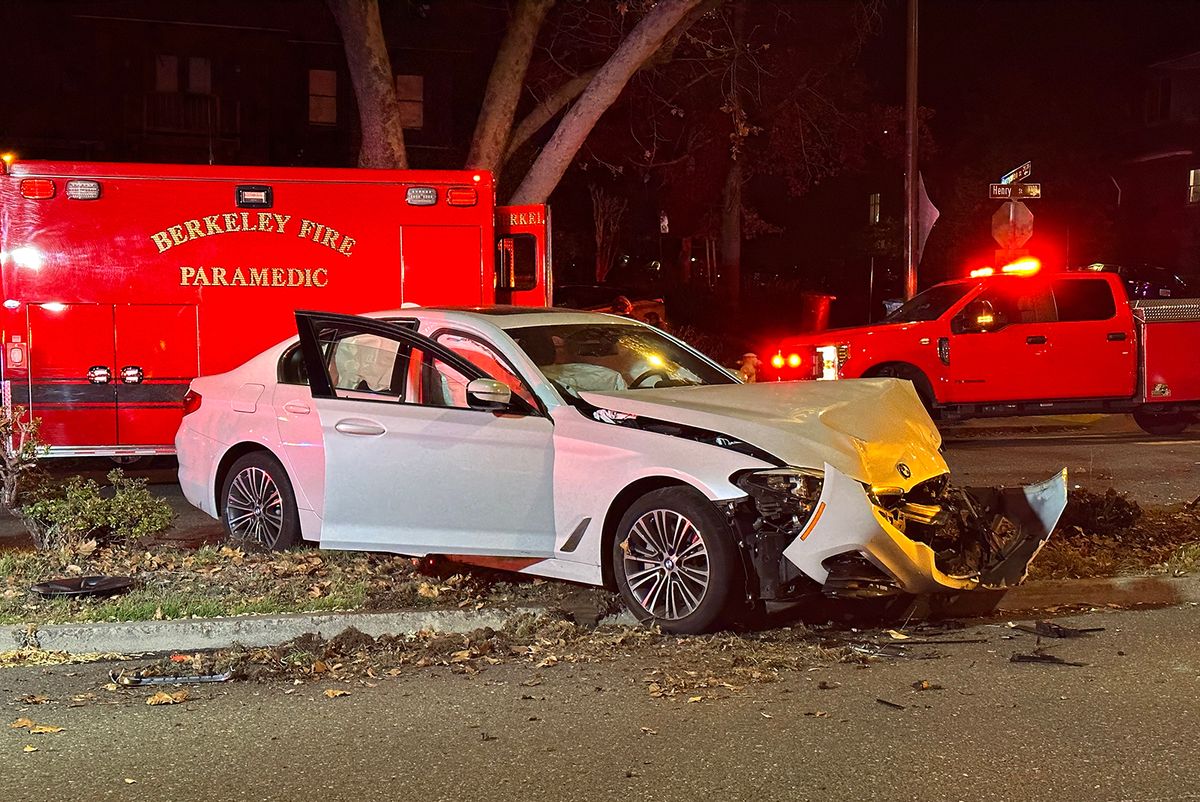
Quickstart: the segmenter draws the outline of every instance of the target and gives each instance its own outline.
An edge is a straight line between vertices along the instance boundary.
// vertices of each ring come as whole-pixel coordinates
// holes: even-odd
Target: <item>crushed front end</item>
[[[728,510],[740,535],[748,568],[757,577],[758,597],[766,601],[794,598],[816,585],[827,595],[854,598],[899,594],[924,594],[1013,587],[1025,579],[1030,563],[1048,539],[1067,503],[1066,471],[1037,484],[1010,488],[952,488],[945,473],[908,488],[868,486],[826,464],[823,471],[789,468],[749,472],[735,479],[748,498]]]

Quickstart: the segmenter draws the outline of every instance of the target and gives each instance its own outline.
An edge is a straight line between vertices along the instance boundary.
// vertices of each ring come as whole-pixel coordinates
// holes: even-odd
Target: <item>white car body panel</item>
[[[321,421],[326,466],[323,546],[331,548],[390,551],[417,556],[440,554],[550,557],[553,549],[552,424],[541,416],[494,415],[488,412],[347,399],[315,399],[315,407]],[[403,543],[396,535],[402,525]]]
[[[942,438],[923,408],[910,382],[891,379],[861,379],[848,386],[842,382],[790,382],[669,388],[647,392],[641,390],[618,393],[584,393],[584,398],[593,404],[628,413],[691,425],[731,435],[776,456],[788,465],[816,468],[827,462],[856,480],[870,484],[889,484],[906,489],[949,470],[939,451]],[[902,462],[911,473],[906,477],[897,471]],[[873,414],[862,414],[868,407]]]

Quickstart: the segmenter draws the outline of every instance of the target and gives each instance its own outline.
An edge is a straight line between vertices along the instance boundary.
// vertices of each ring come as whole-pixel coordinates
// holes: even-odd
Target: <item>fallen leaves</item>
[[[39,751],[38,747],[31,745],[25,745],[22,751],[26,753],[34,752]]]
[[[331,699],[347,696],[351,694],[351,691],[343,689],[326,689],[323,694],[326,698]]]
[[[187,689],[183,689],[174,693],[170,693],[163,691],[159,691],[146,699],[146,704],[151,706],[172,705],[181,703],[188,700],[189,696]]]
[[[9,729],[25,729],[31,734],[54,734],[64,731],[65,727],[43,724],[37,724],[30,719],[22,717],[9,724]]]
[[[27,694],[18,698],[18,702],[28,705],[39,705],[44,704],[50,701],[50,697],[43,695]]]

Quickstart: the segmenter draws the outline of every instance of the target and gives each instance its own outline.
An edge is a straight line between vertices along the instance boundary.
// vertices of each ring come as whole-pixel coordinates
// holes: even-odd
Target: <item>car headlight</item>
[[[789,467],[748,472],[736,477],[735,484],[752,497],[759,513],[763,519],[780,526],[785,525],[794,519],[797,523],[807,519],[815,507],[823,489],[823,472],[819,470]]]

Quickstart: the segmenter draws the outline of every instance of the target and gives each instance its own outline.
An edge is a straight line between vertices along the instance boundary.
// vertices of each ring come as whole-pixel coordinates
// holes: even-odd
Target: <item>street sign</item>
[[[1011,184],[1019,182],[1030,176],[1032,171],[1031,161],[1028,161],[1006,174],[1000,179],[999,183],[1003,185]]]
[[[1041,183],[1016,183],[1012,184],[989,184],[989,198],[1006,200],[1013,199],[1036,199],[1041,197]]]
[[[992,217],[992,236],[1000,247],[1006,249],[1019,249],[1032,237],[1033,229],[1033,214],[1023,202],[1010,200],[1001,206]]]

